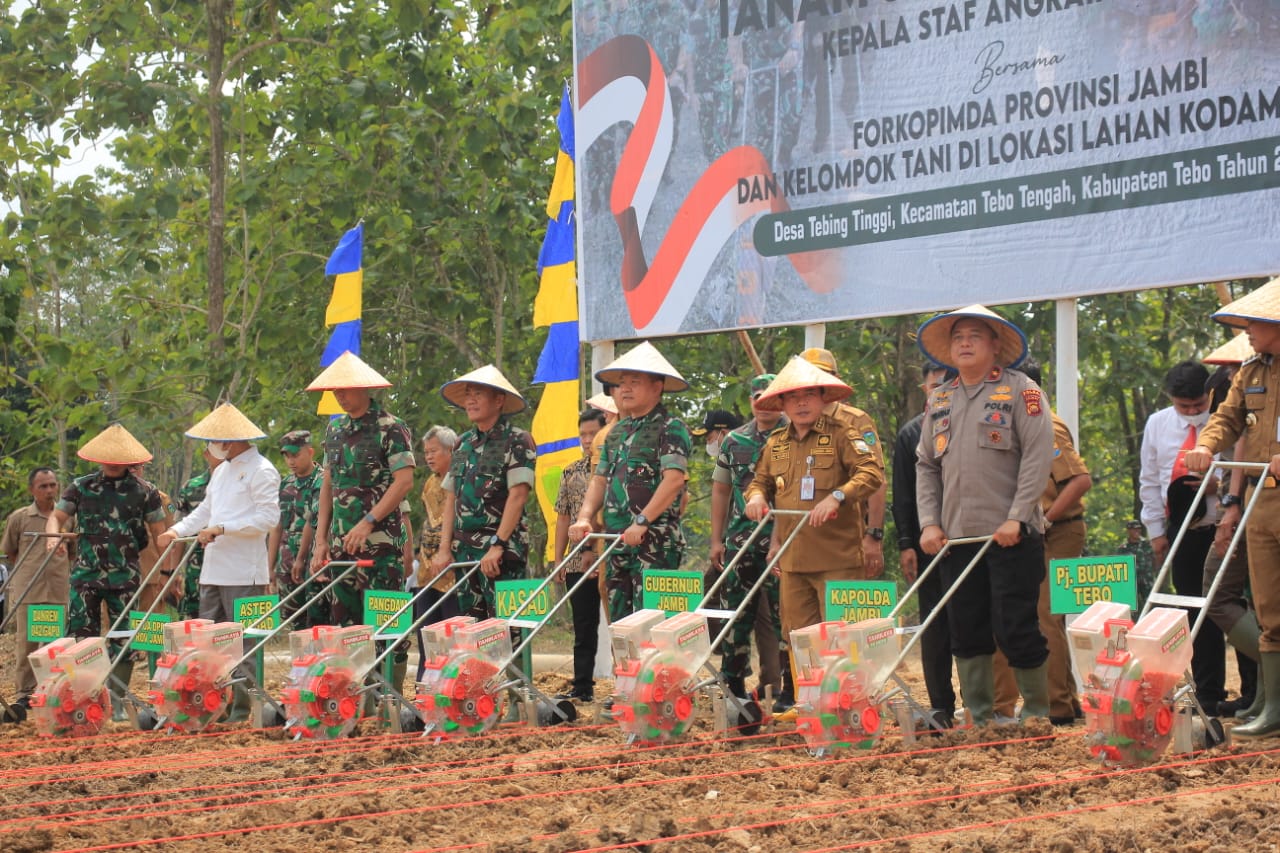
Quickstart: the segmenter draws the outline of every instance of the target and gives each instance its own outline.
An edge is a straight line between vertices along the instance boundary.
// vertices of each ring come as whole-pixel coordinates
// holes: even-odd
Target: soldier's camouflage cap
[[[771,372],[754,376],[750,381],[750,391],[753,399],[757,399],[768,387],[777,376]]]
[[[281,438],[280,449],[284,452],[292,454],[298,453],[302,448],[310,445],[311,441],[311,434],[310,430],[300,429],[288,432]]]

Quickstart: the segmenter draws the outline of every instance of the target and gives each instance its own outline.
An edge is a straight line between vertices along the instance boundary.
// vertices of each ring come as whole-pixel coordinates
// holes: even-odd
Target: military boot
[[[232,685],[232,700],[226,722],[231,723],[242,722],[250,718],[251,700],[249,692],[244,682],[237,682]]]
[[[974,726],[981,726],[991,722],[994,708],[994,679],[992,654],[965,658],[956,657],[955,662],[964,704],[968,710]]]
[[[732,695],[741,699],[747,699],[747,694],[745,684],[745,678],[741,676],[725,676],[725,689]]]
[[[784,661],[782,668],[782,688],[775,701],[772,710],[775,714],[782,713],[793,707],[795,703],[793,674],[789,661]]]
[[[1259,658],[1260,674],[1258,688],[1258,694],[1266,694],[1263,708],[1253,721],[1235,726],[1232,730],[1232,735],[1249,738],[1266,736],[1280,731],[1280,652],[1261,652]]]
[[[1032,718],[1049,718],[1050,706],[1048,694],[1047,664],[1043,664],[1038,667],[1026,669],[1012,668],[1019,691],[1023,698],[1022,708],[1019,719],[1024,722]]]

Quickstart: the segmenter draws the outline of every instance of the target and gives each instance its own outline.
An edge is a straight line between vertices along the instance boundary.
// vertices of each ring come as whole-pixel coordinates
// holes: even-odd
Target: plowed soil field
[[[1280,850],[1280,737],[1176,756],[1167,751],[1155,764],[1137,769],[1109,769],[1091,759],[1084,742],[1085,724],[1055,729],[1046,724],[957,730],[908,742],[892,723],[874,745],[815,759],[791,722],[781,722],[754,735],[710,731],[709,710],[699,705],[699,721],[688,735],[674,743],[626,746],[616,724],[586,705],[575,723],[553,729],[506,723],[481,736],[439,743],[416,734],[394,734],[366,719],[348,739],[295,743],[280,731],[223,725],[199,734],[167,735],[109,722],[97,736],[73,740],[40,740],[30,724],[0,726],[0,850],[11,852],[66,850],[474,850],[498,853],[633,850],[685,853],[720,851],[911,850],[1126,851],[1169,850]],[[550,693],[568,686],[564,673],[542,673],[537,683]],[[142,666],[133,687],[145,694]]]

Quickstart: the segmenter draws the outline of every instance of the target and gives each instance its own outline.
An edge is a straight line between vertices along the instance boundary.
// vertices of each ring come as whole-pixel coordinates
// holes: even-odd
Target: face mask
[[[714,459],[718,457],[721,447],[721,442],[716,440],[706,442],[705,449],[707,454]]]
[[[225,443],[217,442],[211,442],[207,445],[210,455],[219,460],[224,461],[228,458],[229,449]]]
[[[1178,414],[1179,417],[1186,426],[1192,426],[1198,429],[1203,428],[1207,423],[1210,418],[1210,412],[1206,409],[1205,411],[1195,415]]]

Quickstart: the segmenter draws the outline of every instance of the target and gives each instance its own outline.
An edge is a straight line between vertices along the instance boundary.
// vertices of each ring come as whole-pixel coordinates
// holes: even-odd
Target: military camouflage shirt
[[[138,580],[140,552],[148,546],[147,522],[162,522],[166,517],[164,502],[158,490],[130,474],[117,479],[108,479],[99,471],[74,480],[63,493],[55,508],[76,519],[76,557],[71,576],[72,583],[106,580],[108,588],[124,587]]]
[[[505,417],[500,418],[486,433],[473,428],[462,435],[452,455],[449,472],[442,487],[455,495],[454,540],[458,544],[474,548],[487,548],[489,538],[496,534],[511,488],[520,485],[534,486],[536,449],[530,434],[511,425]],[[527,527],[523,516],[509,540],[506,553],[521,560],[527,556]]]
[[[174,508],[181,518],[189,516],[200,504],[204,500],[212,472],[207,469],[188,480],[179,490],[174,501]],[[188,562],[188,570],[197,573],[202,565],[204,546],[196,545]]]
[[[283,536],[281,540],[277,568],[283,575],[291,571],[294,559],[299,555],[303,531],[308,519],[308,507],[318,495],[322,484],[322,469],[316,465],[310,474],[300,477],[291,473],[282,480],[279,492],[280,518]]]
[[[745,494],[753,479],[757,461],[769,435],[760,431],[754,417],[744,425],[728,433],[722,442],[713,474],[713,481],[731,486],[731,500],[728,520],[725,530],[725,545],[728,552],[735,553],[743,548],[757,524],[745,516]],[[763,556],[768,553],[772,521],[765,527],[752,543],[752,550]]]
[[[371,401],[368,411],[356,419],[344,414],[332,419],[327,426],[323,444],[325,464],[331,478],[332,512],[329,534],[332,559],[343,559],[342,538],[364,518],[390,488],[394,472],[403,468],[416,466],[409,429],[402,420],[383,410],[377,401]],[[361,556],[375,558],[401,554],[406,540],[406,534],[399,511],[392,511],[374,525]]]
[[[606,478],[606,488],[603,513],[605,531],[612,533],[622,533],[650,501],[667,469],[687,473],[691,439],[687,426],[680,420],[670,415],[661,403],[643,417],[620,419],[609,433],[595,474]],[[671,505],[650,522],[645,544],[660,547],[663,542],[670,541],[683,545],[684,538],[678,521],[682,495],[678,495]]]

